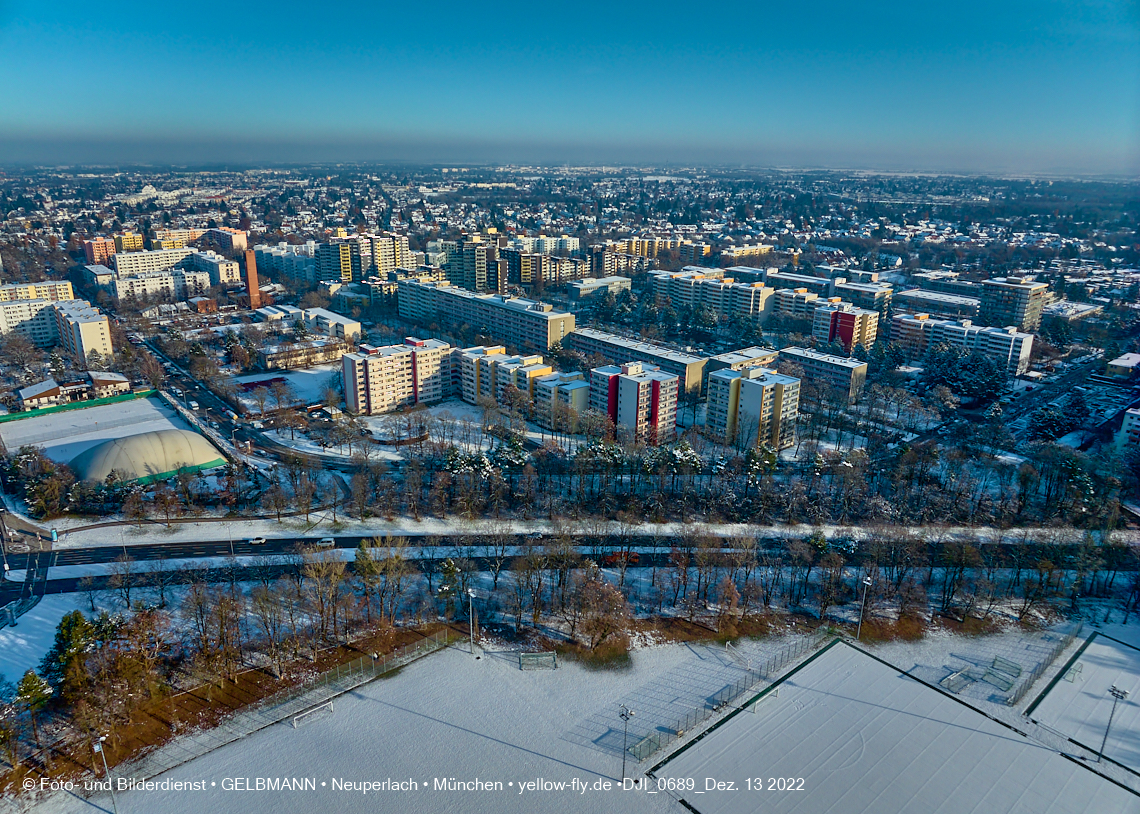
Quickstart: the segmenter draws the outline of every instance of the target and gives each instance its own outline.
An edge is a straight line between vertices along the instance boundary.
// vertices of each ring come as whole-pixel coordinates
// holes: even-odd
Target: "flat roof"
[[[710,361],[716,361],[730,364],[752,361],[758,358],[778,355],[778,351],[773,348],[765,348],[756,346],[755,346],[727,352],[710,357]]]
[[[852,368],[857,368],[868,364],[857,359],[837,356],[799,347],[790,347],[779,350],[781,354],[790,354],[794,356],[803,357],[840,365]]]
[[[914,299],[960,305],[980,305],[980,299],[976,298],[931,291],[923,289],[911,289],[899,292],[894,295],[896,299]]]
[[[621,346],[636,354],[649,354],[661,358],[665,358],[686,365],[705,362],[706,357],[698,357],[669,349],[665,347],[626,338],[619,335],[587,328],[580,328],[572,332],[570,336],[576,334]]]
[[[1140,811],[1139,796],[943,692],[839,640],[777,683],[778,691],[762,692],[753,712],[737,711],[651,771],[656,778],[696,778],[695,788],[677,792],[686,807],[700,814],[753,814],[761,805],[765,812],[805,814],[860,814],[990,812],[1022,811],[1037,814],[1074,814],[1092,811]],[[793,778],[793,791],[767,790],[768,778]],[[706,789],[705,778],[735,783],[735,790]],[[760,779],[765,791],[748,791],[747,778]]]

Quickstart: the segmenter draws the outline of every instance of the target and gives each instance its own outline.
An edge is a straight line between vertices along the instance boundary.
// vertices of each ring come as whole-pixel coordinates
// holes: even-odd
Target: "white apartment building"
[[[452,393],[451,345],[437,340],[424,340],[408,337],[403,345],[376,347],[362,345],[358,352],[342,355],[342,373],[347,409],[354,414],[375,415],[420,403],[432,403],[442,400]]]
[[[153,251],[125,252],[116,253],[111,259],[113,269],[120,278],[134,276],[173,269],[192,254],[196,253],[195,249],[182,248]]]
[[[804,379],[818,386],[834,389],[846,394],[849,403],[854,403],[860,394],[866,379],[868,364],[855,359],[837,356],[799,347],[790,347],[779,350],[780,359],[799,366],[804,372]]]
[[[896,315],[892,321],[891,340],[906,348],[912,358],[919,358],[931,345],[944,344],[969,350],[996,361],[1002,365],[1009,376],[1018,376],[1028,371],[1033,347],[1034,335],[1020,332],[1013,326],[1003,328],[976,326],[969,320],[958,321],[934,319],[925,313]]]
[[[588,356],[596,354],[601,356],[612,364],[617,365],[635,361],[646,362],[679,377],[682,388],[700,393],[703,385],[703,372],[707,359],[672,350],[662,346],[626,338],[615,334],[587,328],[582,328],[569,335],[566,345]]]
[[[522,348],[546,349],[563,340],[575,330],[574,314],[556,311],[549,304],[521,298],[495,294],[479,294],[444,283],[431,283],[408,279],[400,279],[397,298],[399,314],[402,318],[421,323],[459,326],[465,324],[502,342]]]
[[[118,276],[111,281],[111,292],[118,299],[139,299],[147,297],[165,297],[180,300],[195,296],[205,295],[210,289],[210,275],[206,272],[177,269],[162,271],[141,272],[130,276]],[[125,257],[130,255],[115,255]]]
[[[763,319],[773,310],[775,290],[759,282],[738,282],[733,278],[726,278],[722,270],[691,267],[678,272],[674,271],[653,272],[649,275],[653,294],[659,303],[667,298],[676,306],[705,307],[726,318],[734,316]]]
[[[54,314],[53,301],[46,299],[33,299],[31,300],[15,300],[0,302],[0,335],[15,332],[21,334],[37,347],[50,347],[58,343],[58,331]]]
[[[552,429],[569,430],[574,428],[567,426],[555,426],[555,420],[559,413],[559,408],[555,405],[561,405],[561,414],[566,417],[579,416],[589,407],[589,398],[590,386],[584,374],[580,372],[549,373],[534,380],[535,421],[541,426]]]
[[[765,443],[777,451],[795,444],[795,428],[798,411],[800,381],[796,378],[780,374],[773,370],[760,367],[751,367],[739,370],[723,369],[709,374],[706,431],[714,438],[722,443],[737,444],[742,448],[754,448]]]
[[[351,341],[359,337],[361,333],[361,322],[322,308],[311,308],[303,310],[303,317],[307,328],[312,331],[347,341]]]
[[[620,366],[609,365],[593,369],[590,375],[590,408],[608,414],[614,424],[619,436],[638,442],[654,445],[671,442],[676,437],[676,413],[680,378],[653,365],[631,361]]]

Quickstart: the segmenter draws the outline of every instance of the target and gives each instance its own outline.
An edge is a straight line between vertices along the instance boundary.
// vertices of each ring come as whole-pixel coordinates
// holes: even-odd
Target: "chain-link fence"
[[[719,712],[727,708],[738,706],[741,699],[761,684],[773,682],[787,665],[820,647],[834,637],[825,633],[807,637],[800,637],[757,667],[747,667],[747,673],[737,681],[719,691],[705,704],[690,711],[666,730],[649,733],[628,748],[629,754],[639,762],[643,762]]]
[[[1054,647],[1033,671],[1022,676],[1019,684],[1013,690],[1006,702],[1008,706],[1016,706],[1023,698],[1036,681],[1044,674],[1060,655],[1082,631],[1084,624],[1082,620],[1076,624]]]
[[[389,654],[375,658],[367,656],[329,670],[300,685],[283,690],[227,718],[215,727],[182,735],[135,761],[116,767],[115,773],[142,779],[156,776],[227,744],[315,707],[411,662],[444,648],[459,636],[446,628],[425,638],[405,646]]]

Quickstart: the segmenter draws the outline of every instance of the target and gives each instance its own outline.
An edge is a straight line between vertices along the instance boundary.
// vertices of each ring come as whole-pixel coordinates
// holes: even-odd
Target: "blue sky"
[[[629,3],[371,3],[216,2],[0,0],[0,161],[301,161],[350,160],[734,163],[971,171],[1135,173],[1140,169],[1140,0],[1007,0],[939,2]]]

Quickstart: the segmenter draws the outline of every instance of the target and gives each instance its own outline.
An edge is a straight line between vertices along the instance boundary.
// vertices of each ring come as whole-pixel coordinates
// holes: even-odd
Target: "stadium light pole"
[[[469,622],[470,644],[470,649],[473,656],[475,655],[475,650],[473,606],[473,600],[475,597],[475,591],[472,587],[468,589],[469,603]]]
[[[1113,696],[1113,704],[1112,708],[1100,750],[1098,754],[1097,763],[1101,762],[1115,712],[1118,702],[1127,698],[1129,692],[1112,685],[1108,691]]]
[[[863,619],[868,589],[872,583],[872,579],[868,576],[865,576],[862,581],[863,587],[864,587],[860,610],[859,620],[857,630],[857,641],[859,641],[861,637],[861,627]]]
[[[636,713],[625,705],[621,705],[619,716],[623,721],[623,740],[622,781],[626,780],[626,764],[628,737],[628,722]]]
[[[118,814],[117,807],[117,803],[114,791],[114,780],[111,776],[105,755],[105,751],[103,745],[108,736],[104,735],[99,737],[98,741],[93,744],[94,751],[100,754],[105,768],[105,777],[107,778],[112,801],[113,810],[114,814]]]

